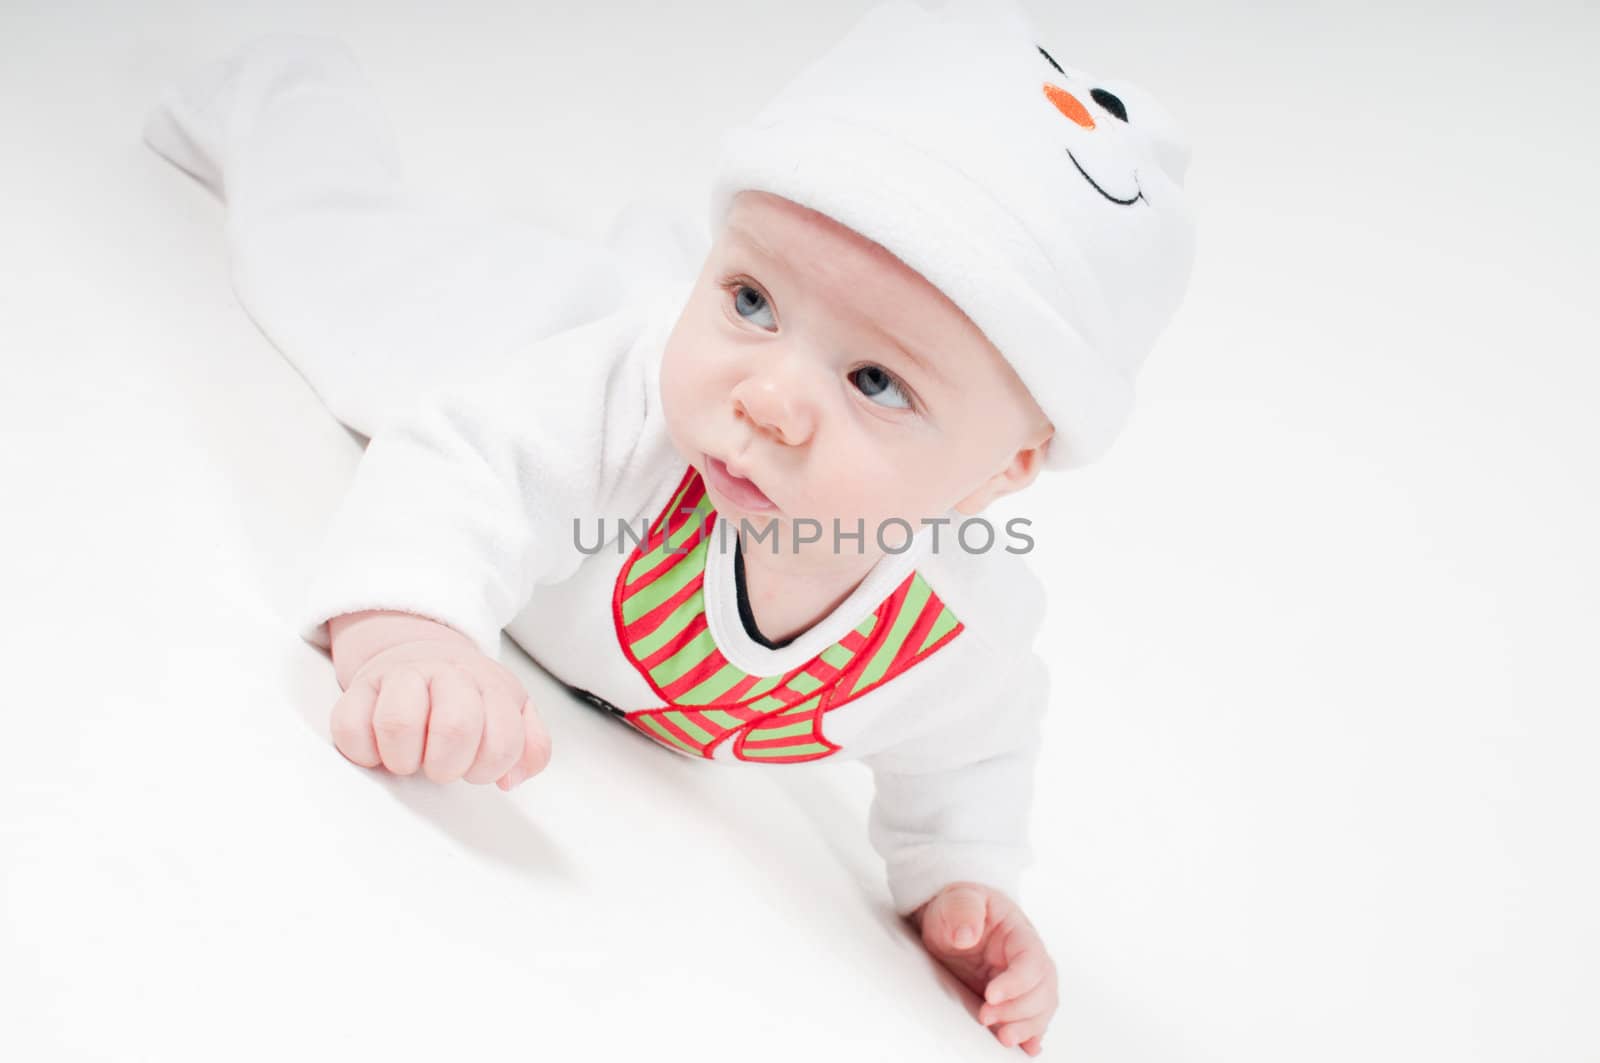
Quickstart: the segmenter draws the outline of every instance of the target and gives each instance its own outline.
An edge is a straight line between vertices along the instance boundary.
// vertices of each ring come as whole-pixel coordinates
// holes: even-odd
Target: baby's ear
[[[1035,445],[1017,451],[1007,465],[953,507],[965,516],[975,516],[997,499],[1020,490],[1033,482],[1044,466],[1045,451],[1051,437],[1047,437]]]

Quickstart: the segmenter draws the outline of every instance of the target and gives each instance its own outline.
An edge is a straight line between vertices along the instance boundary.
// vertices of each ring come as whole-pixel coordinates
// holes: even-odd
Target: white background
[[[328,32],[350,42],[387,104],[413,180],[436,196],[594,236],[619,205],[646,187],[697,195],[720,127],[745,116],[866,8],[864,3],[6,3],[0,4],[0,583],[6,699],[0,721],[0,1055],[18,1060],[374,1058],[999,1060],[1006,1057],[894,918],[863,825],[868,780],[857,764],[739,772],[674,758],[559,694],[508,644],[553,730],[557,760],[517,794],[389,779],[350,767],[325,739],[333,671],[288,624],[308,562],[360,451],[232,299],[216,201],[139,143],[140,125],[161,86],[260,31]],[[1133,426],[1100,466],[1050,480],[1002,511],[1035,520],[1035,564],[1054,590],[1042,644],[1056,666],[1025,903],[1058,958],[1065,1002],[1046,1040],[1047,1058],[1103,1061],[1600,1060],[1596,834],[1600,617],[1596,284],[1600,15],[1588,4],[1060,4],[1031,1],[1044,43],[1066,63],[1139,82],[1164,100],[1196,144],[1188,183],[1200,213],[1199,254],[1187,303],[1149,361]]]

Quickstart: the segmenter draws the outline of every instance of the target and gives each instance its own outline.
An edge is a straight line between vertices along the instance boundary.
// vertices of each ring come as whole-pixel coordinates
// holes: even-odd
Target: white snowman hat
[[[1129,418],[1135,373],[1182,301],[1194,254],[1194,222],[1181,187],[1191,149],[1169,114],[1146,92],[1126,81],[1099,78],[1069,65],[1041,39],[1014,0],[953,0],[930,10],[908,0],[890,0],[870,10],[839,42],[795,78],[752,119],[724,134],[711,188],[711,222],[720,226],[737,191],[763,190],[819,211],[887,249],[943,292],[1007,358],[1057,430],[1045,456],[1048,468],[1086,465],[1104,452]]]

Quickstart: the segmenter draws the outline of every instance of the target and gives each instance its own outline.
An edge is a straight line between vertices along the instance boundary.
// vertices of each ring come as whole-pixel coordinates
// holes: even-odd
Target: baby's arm
[[[959,719],[863,759],[873,771],[876,791],[869,818],[869,839],[885,860],[895,910],[912,921],[928,951],[985,1001],[978,1015],[1002,1043],[1035,1055],[1056,1003],[1056,972],[1040,936],[1017,904],[1020,873],[1031,857],[1027,833],[1041,716],[1047,700],[1048,673],[1039,656],[1029,653],[1021,661],[984,670],[986,675],[1005,677],[1000,688],[967,706]]]
[[[343,691],[331,719],[335,743],[350,760],[399,772],[483,782],[538,770],[548,755],[548,740],[519,683],[494,660],[502,628],[521,611],[536,583],[563,579],[583,558],[571,539],[572,520],[642,506],[633,495],[656,485],[634,466],[649,448],[638,445],[651,412],[638,368],[639,307],[534,344],[502,369],[433,395],[374,435],[323,544],[300,619],[301,635],[331,653]]]
[[[1015,896],[1021,871],[1031,858],[1028,829],[1040,719],[1047,703],[1048,673],[1039,655],[1029,652],[987,658],[971,666],[972,679],[949,693],[959,700],[940,723],[861,759],[873,772],[875,791],[869,818],[869,838],[884,860],[896,912],[907,916],[951,882],[976,880]]]
[[[544,339],[515,354],[504,367],[436,392],[387,424],[371,440],[321,547],[301,617],[301,634],[331,652],[327,620],[343,614],[373,610],[415,613],[460,632],[487,657],[497,654],[501,631],[522,609],[536,584],[566,579],[585,558],[573,542],[573,521],[642,509],[643,497],[658,486],[638,468],[646,449],[640,445],[647,424],[658,416],[644,383],[646,351],[638,345],[645,310],[635,305],[589,325]]]

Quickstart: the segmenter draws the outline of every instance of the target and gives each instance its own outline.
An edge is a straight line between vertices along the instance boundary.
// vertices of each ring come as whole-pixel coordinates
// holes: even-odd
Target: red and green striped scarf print
[[[702,588],[708,546],[717,516],[697,471],[689,467],[668,504],[621,567],[614,588],[613,615],[620,648],[666,705],[623,713],[625,720],[657,742],[710,759],[717,747],[731,738],[734,757],[748,762],[787,763],[821,759],[841,748],[823,736],[824,715],[894,678],[958,636],[963,626],[915,570],[850,632],[799,667],[779,675],[760,677],[745,673],[723,657],[708,631]]]

